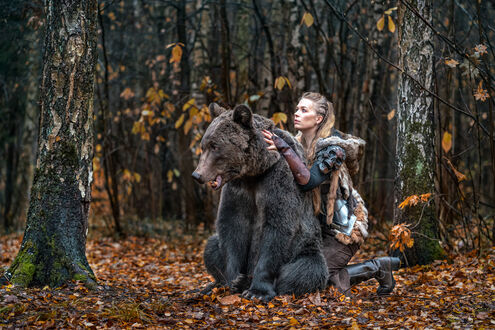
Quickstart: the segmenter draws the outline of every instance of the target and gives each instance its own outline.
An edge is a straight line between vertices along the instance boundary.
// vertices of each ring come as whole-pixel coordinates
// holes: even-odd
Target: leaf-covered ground
[[[193,290],[205,287],[210,280],[202,263],[202,253],[205,240],[183,235],[181,239],[167,240],[133,237],[118,241],[107,238],[89,239],[87,247],[87,256],[100,284],[97,290],[89,291],[79,283],[57,288],[22,289],[9,286],[0,287],[0,328],[37,327],[142,328],[153,326],[169,328],[193,328],[308,327],[406,327],[456,327],[495,328],[495,248],[479,259],[475,256],[456,256],[451,263],[439,262],[429,266],[402,269],[396,273],[397,287],[390,297],[378,297],[374,294],[377,285],[375,280],[356,286],[354,297],[343,299],[331,288],[319,293],[296,298],[287,296],[278,297],[269,303],[245,300],[221,288],[209,296],[204,296]],[[20,235],[0,237],[0,267],[6,268],[12,261],[20,245]],[[373,254],[380,254],[371,240],[360,251],[355,261],[363,260]]]

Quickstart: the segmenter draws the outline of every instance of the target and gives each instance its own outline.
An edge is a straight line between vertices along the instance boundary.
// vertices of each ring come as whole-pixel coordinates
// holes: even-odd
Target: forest
[[[484,0],[264,0],[33,0],[0,2],[0,329],[24,327],[89,328],[211,328],[430,327],[495,328],[495,24],[495,2]],[[302,95],[307,91],[320,93],[333,103],[335,128],[367,142],[351,183],[366,204],[369,237],[361,245],[349,264],[387,256],[400,258],[401,268],[393,273],[396,289],[384,297],[376,293],[377,280],[360,283],[344,294],[335,287],[299,295],[278,295],[269,301],[246,297],[227,285],[203,291],[214,278],[202,259],[209,237],[216,233],[221,192],[192,178],[206,145],[201,142],[214,118],[210,105],[216,103],[229,110],[247,105],[253,113],[270,119],[275,126],[296,135],[295,112]]]

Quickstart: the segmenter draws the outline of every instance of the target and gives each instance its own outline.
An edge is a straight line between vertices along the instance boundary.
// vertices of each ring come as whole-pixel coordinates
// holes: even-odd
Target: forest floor
[[[439,328],[448,327],[471,328],[495,328],[495,247],[480,258],[473,254],[456,256],[451,262],[440,261],[431,265],[398,270],[396,274],[397,285],[393,294],[387,297],[378,297],[375,293],[377,285],[375,280],[355,286],[353,298],[343,298],[331,287],[319,293],[296,298],[289,296],[277,297],[268,303],[246,300],[222,288],[207,297],[193,290],[205,287],[211,280],[202,263],[202,256],[205,240],[187,234],[173,239],[142,238],[134,237],[118,240],[107,238],[89,238],[87,246],[88,259],[99,281],[99,288],[90,292],[79,282],[57,288],[42,288],[24,289],[8,285],[0,288],[0,329],[25,327],[90,328],[145,328],[154,327],[177,328],[249,328],[253,327],[318,328],[323,327],[356,328],[364,327]],[[0,269],[6,269],[16,255],[21,242],[20,234],[0,237]],[[368,240],[353,261],[360,261],[376,255],[384,255],[378,241]]]

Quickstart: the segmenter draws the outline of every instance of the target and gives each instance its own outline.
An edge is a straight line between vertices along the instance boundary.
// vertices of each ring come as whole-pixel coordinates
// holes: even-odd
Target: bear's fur
[[[269,151],[260,131],[264,129],[275,130],[273,122],[266,118],[255,114],[245,105],[237,105],[234,110],[227,110],[215,104],[211,104],[209,109],[213,119],[201,141],[202,152],[198,166],[193,175],[200,183],[210,182],[215,190],[223,187],[216,221],[216,234],[209,238],[204,253],[204,260],[207,270],[216,279],[216,284],[229,286],[234,292],[244,292],[243,296],[269,300],[276,295],[291,294],[299,295],[324,289],[327,283],[328,271],[321,249],[321,237],[319,223],[313,213],[310,194],[300,192],[286,161],[277,152]],[[294,148],[301,155],[302,149],[292,136],[284,131],[277,130]]]

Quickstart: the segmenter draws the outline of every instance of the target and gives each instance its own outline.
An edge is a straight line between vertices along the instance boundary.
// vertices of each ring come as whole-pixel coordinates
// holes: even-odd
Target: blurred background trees
[[[99,2],[98,58],[95,94],[95,147],[92,215],[89,226],[112,233],[134,234],[138,231],[162,232],[162,224],[178,219],[188,229],[213,225],[219,194],[193,183],[190,175],[197,162],[201,136],[210,119],[205,107],[212,101],[233,105],[246,102],[257,113],[270,117],[281,126],[293,132],[292,120],[295,104],[304,90],[321,92],[333,101],[336,111],[336,128],[367,140],[366,152],[355,183],[367,202],[372,226],[383,241],[393,223],[395,207],[401,200],[394,201],[399,74],[398,29],[405,22],[398,20],[397,6],[420,21],[428,20],[416,33],[413,45],[430,35],[432,68],[430,90],[433,127],[433,167],[434,191],[411,191],[418,196],[431,193],[426,203],[434,203],[440,241],[450,251],[479,250],[495,241],[495,159],[493,106],[494,62],[494,4],[486,1],[448,0],[434,1],[430,19],[417,11],[411,1],[365,1],[323,0],[241,1],[108,0]],[[45,17],[42,1],[2,1],[0,13],[0,201],[0,231],[23,229],[32,173],[38,125],[41,48]],[[422,199],[409,198],[406,207],[424,207]]]

